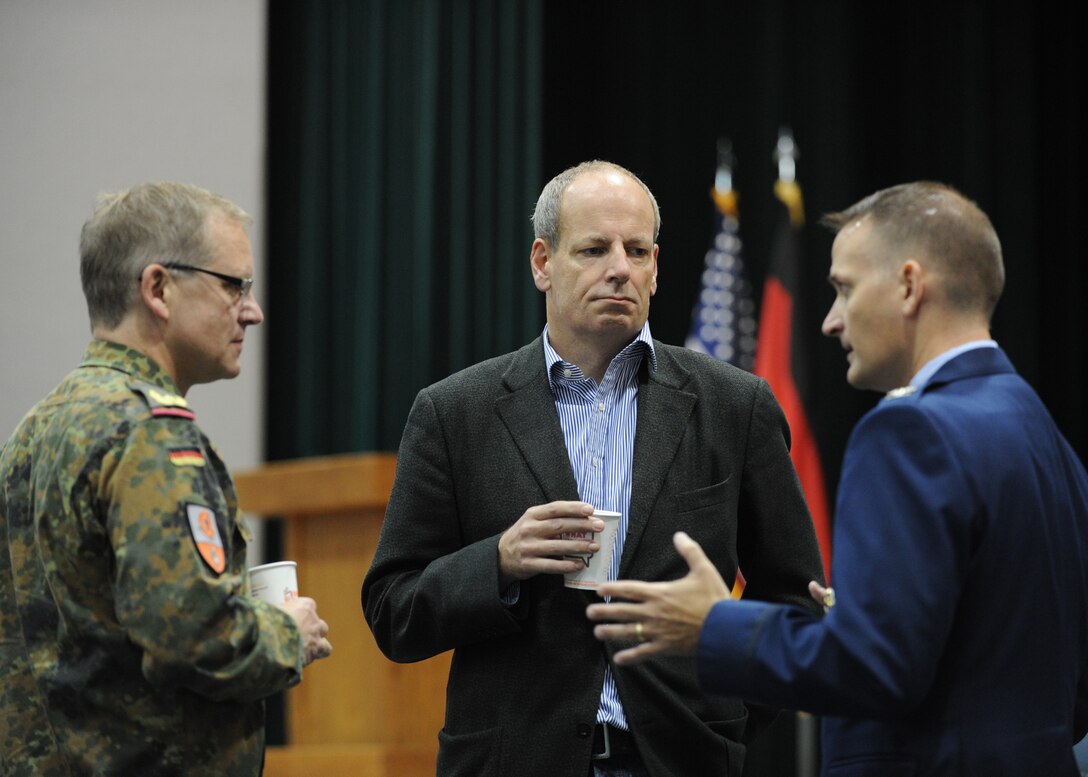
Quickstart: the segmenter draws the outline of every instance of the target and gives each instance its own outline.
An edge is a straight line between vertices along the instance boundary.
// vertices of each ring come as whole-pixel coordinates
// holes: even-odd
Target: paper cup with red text
[[[601,548],[595,553],[564,557],[580,561],[580,566],[577,571],[565,574],[564,585],[572,588],[595,589],[608,578],[618,534],[621,513],[596,509],[594,516],[604,521],[604,529],[600,532],[587,531],[583,532],[565,533],[561,536],[565,539],[583,539],[596,540]]]
[[[279,605],[298,597],[299,593],[297,578],[297,565],[295,561],[281,561],[253,567],[249,571],[249,589],[251,595],[270,604]]]

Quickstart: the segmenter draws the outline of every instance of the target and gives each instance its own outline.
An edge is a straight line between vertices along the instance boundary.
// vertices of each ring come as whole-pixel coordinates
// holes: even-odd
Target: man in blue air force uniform
[[[974,204],[947,186],[922,182],[884,189],[824,221],[837,230],[829,276],[837,296],[822,328],[846,349],[850,385],[888,393],[855,427],[846,452],[836,506],[831,576],[838,599],[823,618],[787,606],[725,601],[725,585],[696,543],[682,534],[673,539],[692,571],[674,584],[613,583],[600,591],[630,601],[590,607],[600,639],[645,639],[615,657],[623,665],[669,653],[694,653],[704,689],[823,714],[823,774],[855,777],[911,775],[1014,777],[1077,775],[1072,749],[1088,728],[1088,476],[1037,396],[989,336],[989,322],[1005,281],[1000,244],[987,216]],[[813,583],[813,595],[834,602],[828,591]]]

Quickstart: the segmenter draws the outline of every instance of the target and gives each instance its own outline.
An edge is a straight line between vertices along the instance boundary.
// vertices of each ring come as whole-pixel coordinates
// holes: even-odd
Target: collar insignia
[[[163,390],[150,384],[136,382],[129,384],[131,388],[142,397],[149,406],[152,417],[178,417],[188,419],[195,419],[195,413],[190,409],[186,400],[182,397],[171,392]]]
[[[907,386],[899,387],[887,392],[886,397],[888,399],[896,399],[909,396],[918,390],[916,386],[909,385]]]

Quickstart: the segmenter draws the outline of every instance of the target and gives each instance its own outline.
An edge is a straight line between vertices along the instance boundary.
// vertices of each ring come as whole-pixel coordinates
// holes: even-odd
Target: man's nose
[[[243,299],[240,319],[244,325],[257,325],[263,322],[264,316],[263,311],[252,291]]]
[[[631,261],[623,246],[618,246],[609,251],[607,262],[607,272],[609,280],[625,280],[630,277],[631,269]]]
[[[833,337],[842,331],[842,317],[838,309],[837,302],[831,306],[821,326],[822,333],[826,336]]]

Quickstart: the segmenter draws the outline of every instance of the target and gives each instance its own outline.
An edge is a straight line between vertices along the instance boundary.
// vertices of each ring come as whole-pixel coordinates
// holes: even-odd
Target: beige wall
[[[251,230],[257,262],[257,295],[261,297],[265,1],[253,0],[0,0],[0,241],[0,440],[6,439],[25,411],[76,364],[90,336],[78,277],[78,234],[99,193],[151,179],[176,179],[198,184],[227,196],[253,214],[258,224]],[[250,467],[259,462],[263,447],[261,431],[263,337],[259,327],[248,336],[240,379],[194,388],[189,397],[204,428],[232,468]]]

